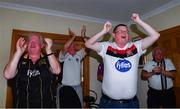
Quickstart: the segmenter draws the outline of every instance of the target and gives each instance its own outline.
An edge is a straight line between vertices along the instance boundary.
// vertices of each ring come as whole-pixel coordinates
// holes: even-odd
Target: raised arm
[[[51,68],[51,70],[53,74],[59,74],[61,72],[61,68],[59,63],[56,57],[54,56],[56,55],[51,55],[52,53],[51,46],[52,48],[52,43],[53,43],[51,39],[47,38],[44,39],[46,43],[47,44],[45,49],[47,54],[51,54],[48,56],[48,58]]]
[[[148,36],[149,37],[147,37],[142,40],[142,50],[144,50],[153,44],[160,36],[160,34],[149,25],[140,19],[139,15],[135,13],[133,13],[131,19],[135,22],[139,24],[146,32],[147,30]]]
[[[86,26],[84,24],[81,29],[81,36],[85,44],[85,40],[86,42],[88,38],[86,36]],[[81,48],[83,49],[83,54],[86,55],[87,53],[87,48],[83,47],[85,48]]]
[[[68,29],[69,35],[72,36],[65,44],[63,50],[63,52],[67,52],[68,49],[74,40],[75,40],[76,36],[74,32],[69,28]]]
[[[27,46],[26,42],[24,38],[20,37],[17,42],[16,45],[16,50],[12,58],[5,67],[3,72],[4,76],[6,79],[10,79],[14,78],[17,73],[17,69],[18,63]]]
[[[86,27],[87,26],[83,25],[81,31],[81,37],[82,37],[84,42],[86,42],[88,38],[87,36],[86,38]]]
[[[109,32],[112,27],[112,24],[111,23],[107,21],[104,25],[103,30],[98,33],[85,42],[85,45],[86,47],[98,52],[99,50],[100,52],[99,43],[100,42],[97,42],[98,39],[103,36],[107,33]]]

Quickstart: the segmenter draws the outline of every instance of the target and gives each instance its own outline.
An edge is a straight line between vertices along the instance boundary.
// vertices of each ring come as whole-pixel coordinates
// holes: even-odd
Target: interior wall
[[[177,6],[166,11],[162,13],[147,19],[145,21],[153,27],[158,31],[160,31],[170,28],[180,25],[180,5],[178,6]],[[147,85],[147,81],[142,81],[140,78],[140,73],[139,74],[138,89],[138,94],[137,94],[140,100],[140,106],[143,107],[147,107],[147,102],[146,104],[147,96],[147,92],[148,88]],[[147,60],[151,60],[152,59],[151,52],[147,54]],[[140,71],[141,72],[142,69],[139,69],[139,73]]]
[[[79,35],[80,35],[80,30],[82,25],[86,25],[87,27],[87,36],[90,37],[101,30],[103,25],[103,24],[94,23],[92,22],[88,22],[60,17],[51,16],[33,13],[0,8],[0,61],[0,71],[3,72],[3,69],[9,58],[11,41],[12,31],[12,29],[18,29],[34,31],[48,32],[53,33],[68,34],[68,30],[67,32],[68,27],[72,28],[73,31]],[[162,30],[179,25],[180,23],[180,5],[169,10],[158,15],[157,15],[145,20],[147,22],[154,27],[159,31]],[[98,82],[96,77],[97,73],[97,69],[98,63],[96,59],[94,58],[90,58],[90,89],[97,91],[98,95],[98,103],[101,93],[101,83]],[[138,90],[138,96],[140,100],[140,103],[141,107],[146,107],[146,98],[147,84],[146,82],[139,79]],[[6,95],[6,81],[3,77],[2,73],[1,72],[0,79],[1,88],[0,95],[0,106],[1,108],[5,107]],[[148,53],[147,59],[151,59],[151,55],[149,54]]]
[[[102,26],[102,24],[95,23],[91,22],[88,22],[77,20],[65,18],[39,14],[36,13],[26,12],[14,10],[2,8],[0,8],[0,54],[0,71],[3,72],[4,67],[7,62],[8,62],[9,58],[11,42],[12,34],[12,30],[15,29],[25,30],[34,31],[47,32],[51,33],[68,34],[68,30],[69,26],[77,35],[80,35],[80,32],[82,25],[86,25],[87,27],[87,33],[86,35],[90,37],[91,36],[98,32],[98,30],[101,30]],[[3,78],[3,74],[1,72],[0,79],[1,88],[0,95],[0,108],[1,108],[5,107],[6,97],[6,83],[7,81]]]

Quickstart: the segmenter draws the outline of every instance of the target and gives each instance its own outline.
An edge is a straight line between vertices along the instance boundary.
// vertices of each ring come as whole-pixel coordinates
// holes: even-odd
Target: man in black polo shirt
[[[52,74],[59,74],[61,70],[59,63],[56,58],[53,54],[51,49],[52,45],[52,40],[48,38],[43,39],[40,35],[41,34],[34,33],[36,34],[30,34],[27,41],[23,38],[22,37],[18,39],[16,46],[16,50],[12,58],[6,66],[4,70],[4,77],[7,79],[13,79],[14,99],[14,107],[33,108],[31,107],[35,108],[54,107],[54,104],[52,88]],[[41,51],[43,47],[45,47],[46,55],[43,55]],[[25,53],[25,52],[27,48],[27,53]]]

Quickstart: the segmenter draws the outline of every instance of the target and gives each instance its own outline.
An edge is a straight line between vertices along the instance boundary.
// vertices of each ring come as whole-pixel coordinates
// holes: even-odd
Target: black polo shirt
[[[47,56],[45,56],[41,55],[40,59],[37,60],[35,64],[34,65],[30,59],[29,59],[27,55],[24,55],[20,60],[18,66],[18,71],[16,76],[14,80],[15,94],[15,99],[16,97],[15,103],[15,107],[51,107],[54,105],[53,100],[52,81],[52,74],[49,68],[51,68],[50,67]]]

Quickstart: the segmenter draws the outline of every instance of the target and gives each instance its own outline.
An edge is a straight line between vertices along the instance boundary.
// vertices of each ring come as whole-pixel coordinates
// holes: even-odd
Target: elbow
[[[145,80],[144,76],[141,74],[141,80]]]
[[[160,35],[161,34],[157,32],[155,35],[155,37],[156,39],[154,40],[158,40],[160,36]]]
[[[61,67],[58,67],[57,72],[56,70],[56,75],[59,75],[61,71]]]
[[[141,80],[145,80],[144,81],[148,79],[147,74],[145,71],[142,71],[141,74]]]
[[[85,42],[85,46],[88,48],[90,48],[90,46],[91,44],[87,42]]]
[[[146,80],[148,79],[146,78],[142,76],[141,75],[141,80],[147,81]]]
[[[3,73],[4,78],[8,80],[14,78],[11,76],[6,72]]]
[[[4,72],[3,77],[8,80],[9,79],[11,78],[6,74]]]
[[[14,70],[7,65],[7,67],[6,65],[3,71],[3,77],[8,80],[14,78],[17,72],[18,71]]]
[[[52,70],[53,74],[58,75],[60,74],[61,70],[61,68],[59,64],[56,68],[54,68],[53,72]]]

